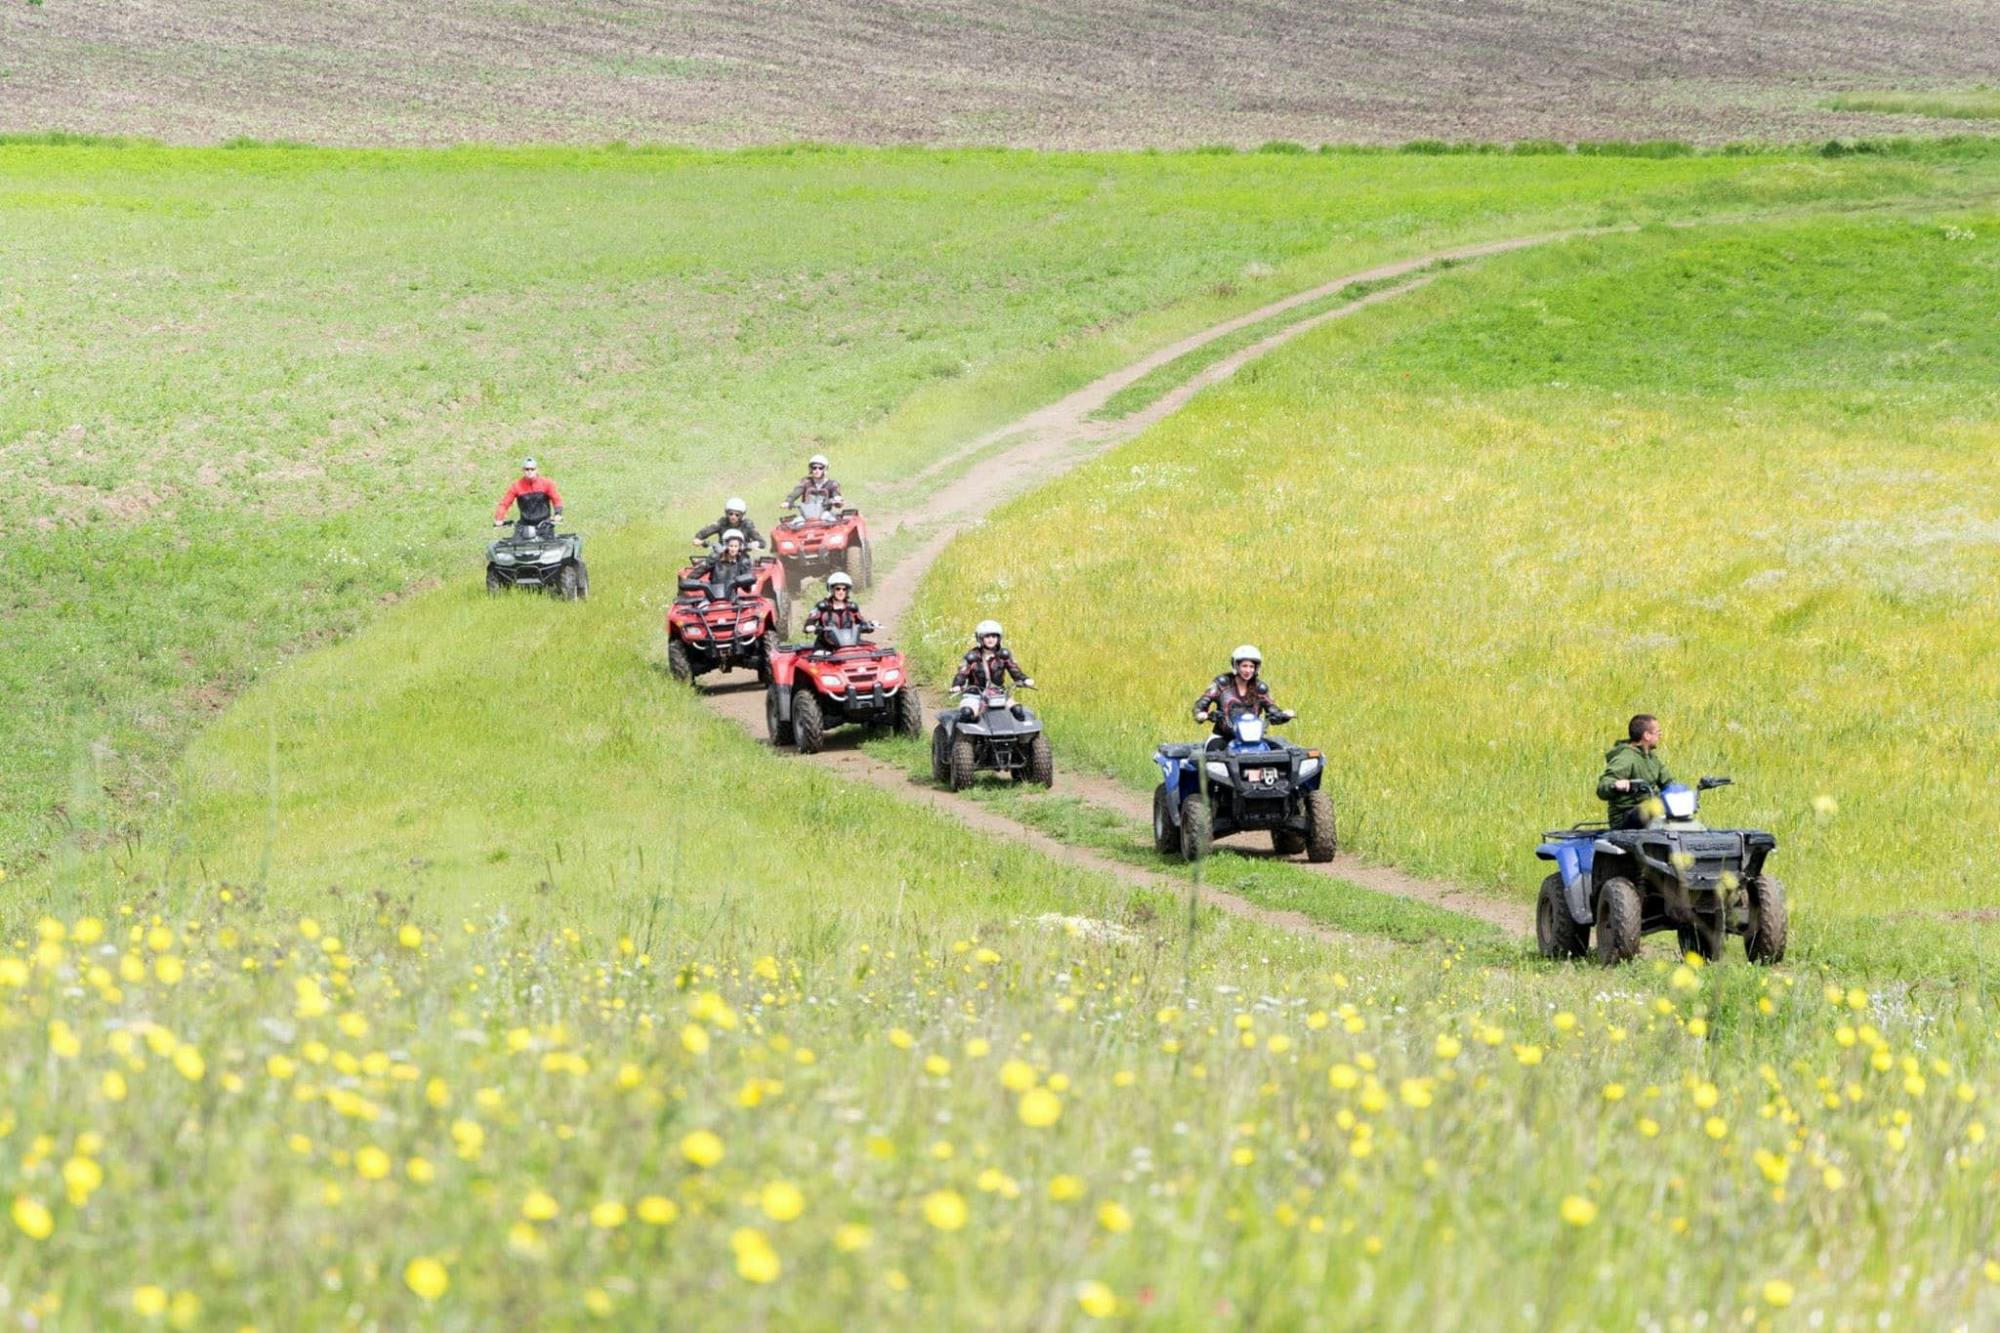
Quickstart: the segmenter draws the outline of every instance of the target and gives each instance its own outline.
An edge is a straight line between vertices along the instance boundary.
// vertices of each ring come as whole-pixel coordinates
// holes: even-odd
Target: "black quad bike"
[[[932,735],[933,777],[956,792],[970,786],[977,772],[1005,772],[1018,781],[1030,781],[1049,788],[1054,782],[1053,752],[1039,718],[1002,688],[984,691],[982,712],[976,720],[966,718],[960,706],[939,711]]]
[[[553,517],[536,522],[523,521],[516,524],[513,533],[489,544],[485,585],[489,594],[500,594],[515,588],[530,588],[544,592],[552,592],[566,600],[586,598],[589,588],[588,572],[581,555],[583,538],[575,533],[558,533]]]
[[[1535,854],[1557,866],[1541,885],[1536,914],[1538,947],[1546,959],[1575,958],[1593,951],[1598,962],[1611,966],[1635,957],[1645,934],[1674,930],[1682,951],[1715,960],[1730,934],[1741,936],[1750,962],[1781,962],[1787,947],[1788,919],[1784,886],[1764,868],[1777,840],[1764,830],[1712,830],[1698,820],[1699,793],[1732,784],[1727,777],[1702,777],[1695,790],[1674,782],[1656,792],[1649,784],[1636,784],[1635,792],[1656,802],[1657,813],[1644,828],[1612,829],[1598,822],[1546,833]]]

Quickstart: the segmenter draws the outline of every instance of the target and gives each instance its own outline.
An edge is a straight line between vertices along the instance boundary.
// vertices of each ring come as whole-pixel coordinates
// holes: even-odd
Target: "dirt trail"
[[[1430,280],[1422,271],[1440,262],[1469,260],[1539,245],[1579,233],[1561,232],[1511,238],[1436,252],[1346,275],[1183,338],[988,433],[928,466],[914,481],[950,474],[951,479],[926,495],[918,512],[874,516],[877,532],[918,534],[919,542],[879,576],[863,602],[890,642],[898,620],[911,604],[919,581],[950,542],[1008,500],[1134,435],[1184,406],[1194,395],[1312,328],[1415,290]],[[946,812],[972,828],[1022,840],[1060,861],[1102,871],[1127,883],[1184,892],[1184,883],[1057,840],[964,797],[912,780],[904,770],[859,751],[842,733],[834,733],[831,748],[813,759],[852,781],[863,781]],[[1353,284],[1391,281],[1409,280],[1298,320],[1206,366],[1144,408],[1116,421],[1091,419],[1118,392],[1178,358],[1243,329],[1333,296]],[[1425,879],[1346,855],[1309,869],[1368,889],[1428,903],[1522,934],[1529,928],[1527,909],[1455,884]],[[1054,791],[1138,820],[1151,820],[1150,799],[1106,778],[1060,771]],[[763,693],[747,673],[710,679],[710,705],[761,738],[764,734]],[[1206,886],[1202,898],[1225,911],[1269,925],[1329,938],[1337,933],[1299,914],[1263,909]]]

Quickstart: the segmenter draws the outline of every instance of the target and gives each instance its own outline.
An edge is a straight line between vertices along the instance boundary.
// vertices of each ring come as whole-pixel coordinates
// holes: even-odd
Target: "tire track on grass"
[[[1139,433],[1185,406],[1196,394],[1312,329],[1422,288],[1432,279],[1425,271],[1440,263],[1470,261],[1589,233],[1580,229],[1509,238],[1438,251],[1348,274],[1188,335],[971,441],[925,468],[914,481],[951,476],[913,511],[876,516],[878,528],[892,536],[910,532],[918,542],[877,579],[865,603],[890,642],[924,575],[951,542],[1004,503]],[[1128,884],[1184,894],[1187,883],[1059,840],[970,799],[912,779],[905,769],[865,753],[835,736],[836,745],[811,759],[837,774],[944,812],[971,828],[1021,841],[1058,860],[1100,871]],[[1294,863],[1361,888],[1441,907],[1522,936],[1529,927],[1526,909],[1456,884],[1419,877],[1343,853],[1327,864]],[[1167,364],[1240,331],[1337,295],[1353,284],[1396,283],[1299,319],[1203,367],[1141,409],[1115,420],[1092,419],[1116,394]],[[1150,822],[1150,798],[1106,778],[1060,771],[1053,791],[1131,818]],[[763,692],[747,672],[718,678],[706,697],[712,708],[760,738],[764,735]],[[1264,908],[1203,883],[1196,890],[1206,904],[1262,924],[1329,939],[1343,934],[1296,912]]]

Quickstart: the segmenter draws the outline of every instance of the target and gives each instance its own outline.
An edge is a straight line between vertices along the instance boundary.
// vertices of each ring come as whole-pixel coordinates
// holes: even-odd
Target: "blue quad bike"
[[[1311,862],[1330,862],[1338,852],[1334,810],[1330,795],[1322,789],[1322,753],[1268,737],[1267,718],[1240,712],[1230,720],[1231,736],[1202,743],[1159,745],[1154,758],[1164,777],[1154,793],[1153,827],[1156,850],[1194,861],[1207,856],[1214,838],[1255,830],[1269,830],[1275,852],[1285,856],[1304,852]],[[1295,714],[1283,710],[1269,716],[1269,726],[1290,721]]]
[[[1612,966],[1635,957],[1645,934],[1675,930],[1682,952],[1716,960],[1730,934],[1741,936],[1750,962],[1777,963],[1786,952],[1788,923],[1784,886],[1764,868],[1777,840],[1764,830],[1711,830],[1698,819],[1699,793],[1732,783],[1727,777],[1702,777],[1695,790],[1674,782],[1657,791],[1643,782],[1634,789],[1652,800],[1655,813],[1644,828],[1612,828],[1598,822],[1546,833],[1535,855],[1556,865],[1541,885],[1536,912],[1537,943],[1543,958],[1573,959],[1592,952],[1599,963]]]

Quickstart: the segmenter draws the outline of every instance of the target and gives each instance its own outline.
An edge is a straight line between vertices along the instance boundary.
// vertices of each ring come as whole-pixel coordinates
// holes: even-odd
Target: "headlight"
[[[1227,764],[1223,762],[1210,760],[1205,763],[1205,770],[1211,779],[1217,781],[1227,781],[1229,772]]]
[[[1301,763],[1299,770],[1301,780],[1308,779],[1317,774],[1321,770],[1322,760],[1315,758],[1308,758]]]
[[[686,636],[691,639],[702,639],[707,636],[705,628],[698,624],[689,623],[685,629]]]
[[[797,546],[795,542],[787,541],[780,541],[778,544],[778,550],[783,553],[791,554],[797,552]]]
[[[560,549],[552,549],[541,552],[537,558],[539,563],[546,565],[559,563],[564,555]]]
[[[891,669],[883,672],[881,678],[884,684],[895,684],[899,682],[901,678],[901,672]]]
[[[495,563],[501,565],[513,565],[515,557],[511,553],[504,551],[495,551],[493,558]]]
[[[832,691],[842,691],[847,687],[843,676],[836,672],[826,672],[821,675],[820,680],[823,686]]]
[[[834,534],[827,539],[827,545],[832,548],[836,549],[843,548],[848,541],[844,535]]]

